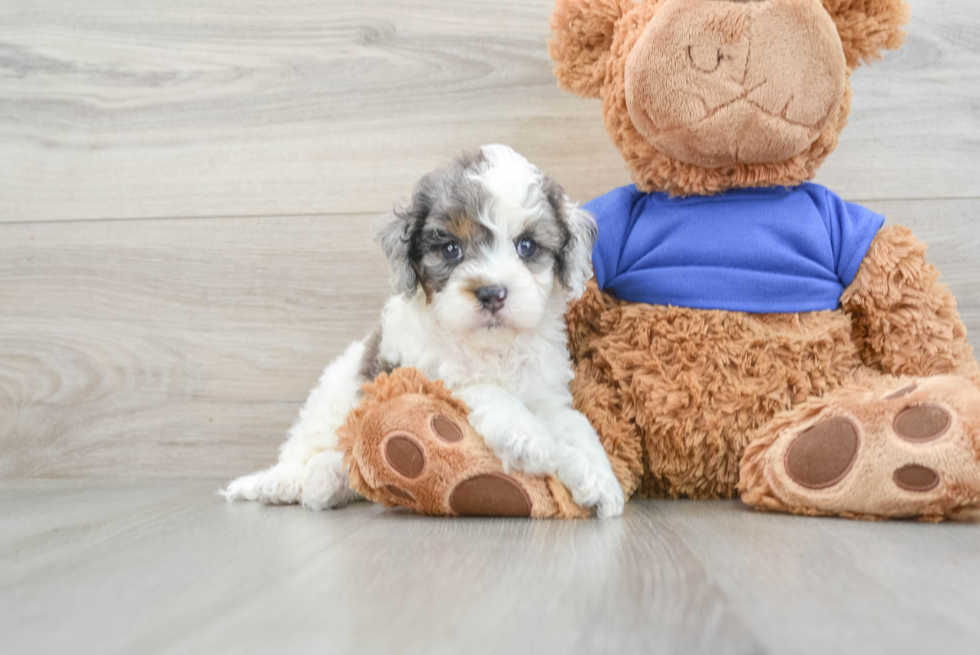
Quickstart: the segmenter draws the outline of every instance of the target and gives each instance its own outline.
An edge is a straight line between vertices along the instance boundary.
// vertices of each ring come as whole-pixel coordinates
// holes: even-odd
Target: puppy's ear
[[[580,208],[566,196],[562,187],[546,176],[543,181],[543,190],[563,232],[563,239],[555,258],[555,273],[561,285],[572,293],[574,299],[584,294],[586,282],[593,276],[592,253],[597,236],[597,224],[592,214]]]
[[[903,0],[822,0],[825,8],[834,20],[842,42],[847,64],[849,70],[854,70],[862,63],[869,64],[882,59],[882,50],[899,48],[904,41],[906,34],[902,27],[908,23],[910,16],[909,5]]]
[[[549,41],[549,53],[555,64],[554,73],[561,88],[581,96],[599,98],[605,74],[605,64],[611,52],[614,29],[617,22],[632,6],[632,0],[557,0],[550,22],[552,37]]]
[[[431,208],[431,197],[427,189],[427,179],[423,178],[416,186],[411,203],[406,207],[397,207],[393,209],[387,225],[378,233],[378,240],[387,258],[392,277],[392,284],[396,291],[410,297],[415,294],[419,281],[416,267],[420,258],[419,247],[419,235]]]

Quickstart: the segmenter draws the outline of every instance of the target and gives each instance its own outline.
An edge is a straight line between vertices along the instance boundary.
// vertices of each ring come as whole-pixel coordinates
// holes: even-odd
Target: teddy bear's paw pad
[[[431,424],[432,431],[438,438],[447,443],[457,443],[463,439],[463,432],[459,425],[450,419],[442,415],[437,414],[432,417]]]
[[[859,444],[858,429],[849,419],[836,417],[814,426],[800,434],[790,445],[786,452],[785,463],[787,473],[791,479],[801,486],[813,489],[821,489],[832,486],[843,479],[850,470],[857,457]]]
[[[900,412],[894,419],[894,431],[897,436],[911,442],[925,442],[937,439],[944,435],[949,429],[952,423],[952,415],[946,408],[933,404],[922,404],[909,407]]]
[[[527,492],[512,478],[501,473],[487,473],[473,476],[462,481],[452,491],[449,501],[450,507],[455,514],[462,516],[530,517],[532,505]]]
[[[375,463],[370,472],[373,485],[381,500],[389,505],[400,505],[423,513],[442,515],[456,513],[447,500],[455,479],[471,470],[479,457],[482,441],[466,423],[428,408],[425,413],[402,420],[397,426],[387,425],[388,430],[362,460]],[[480,462],[479,470],[486,470],[486,462]]]
[[[938,473],[932,469],[928,467],[916,464],[910,464],[901,467],[894,472],[893,479],[896,485],[908,491],[919,492],[924,492],[935,488],[940,483],[940,477]]]
[[[768,448],[763,472],[770,490],[783,507],[809,513],[938,519],[965,508],[980,506],[980,390],[960,376],[925,378],[895,389],[875,393],[859,391],[831,395],[814,401],[824,407],[811,421],[779,433]]]
[[[426,468],[426,458],[424,450],[413,437],[406,434],[396,434],[389,437],[384,448],[384,456],[389,465],[402,476],[412,479],[419,477]]]
[[[413,495],[396,485],[389,484],[385,486],[386,491],[392,496],[402,501],[409,503],[413,503],[417,502]]]

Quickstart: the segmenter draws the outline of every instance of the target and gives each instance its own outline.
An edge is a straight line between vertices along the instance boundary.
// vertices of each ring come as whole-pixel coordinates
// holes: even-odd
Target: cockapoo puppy
[[[440,380],[470,407],[469,421],[508,469],[559,476],[578,504],[596,509],[599,518],[621,515],[625,499],[596,432],[583,414],[573,409],[569,384],[573,377],[563,317],[569,301],[580,296],[592,274],[591,253],[596,235],[596,221],[567,198],[561,187],[509,147],[491,144],[421,178],[408,208],[397,210],[380,235],[398,293],[385,304],[379,327],[363,341],[356,342],[326,368],[285,440],[276,466],[232,481],[222,493],[230,500],[257,500],[267,503],[299,503],[310,509],[337,508],[358,496],[350,489],[335,433],[359,399],[361,384],[397,367],[416,367],[431,379]]]

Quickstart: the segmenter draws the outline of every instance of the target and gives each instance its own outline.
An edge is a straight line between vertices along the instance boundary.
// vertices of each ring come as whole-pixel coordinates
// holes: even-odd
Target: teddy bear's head
[[[583,96],[602,99],[606,128],[625,159],[640,190],[667,191],[676,194],[706,194],[738,187],[796,185],[810,178],[835,146],[850,109],[850,73],[861,63],[879,59],[882,50],[900,47],[905,35],[901,28],[908,20],[910,10],[904,0],[602,0],[558,0],[551,22],[553,37],[548,45],[560,87]]]

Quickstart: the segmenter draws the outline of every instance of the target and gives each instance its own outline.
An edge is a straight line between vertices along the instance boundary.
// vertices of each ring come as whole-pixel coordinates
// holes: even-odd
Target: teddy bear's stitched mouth
[[[736,97],[717,106],[712,109],[708,109],[702,97],[697,97],[705,106],[706,114],[702,117],[693,122],[667,129],[656,129],[656,124],[648,109],[644,108],[644,115],[656,136],[668,135],[683,130],[691,129],[709,121],[722,111],[738,102],[743,101],[749,104],[756,110],[768,116],[779,120],[789,125],[810,131],[815,131],[826,120],[833,108],[829,106],[824,113],[821,121],[815,124],[807,124],[796,122],[786,117],[790,105],[796,97],[792,93],[779,114],[772,112],[748,97],[752,93],[766,84],[769,80],[765,80],[748,89]]]
[[[832,116],[836,104],[826,108],[822,119],[813,125],[794,121],[786,116],[796,96],[792,93],[778,112],[771,111],[748,97],[756,89],[762,86],[763,82],[710,110],[703,116],[687,124],[665,129],[657,130],[649,109],[644,106],[642,110],[643,130],[636,126],[659,151],[681,161],[711,168],[735,164],[757,164],[780,160],[804,151],[814,143]],[[712,131],[712,121],[716,122],[713,129],[722,129],[728,134],[724,146],[715,138],[716,146],[705,149],[704,136]],[[777,138],[781,144],[775,156],[771,150],[760,151],[758,144],[774,143]],[[719,115],[729,109],[729,116]]]

